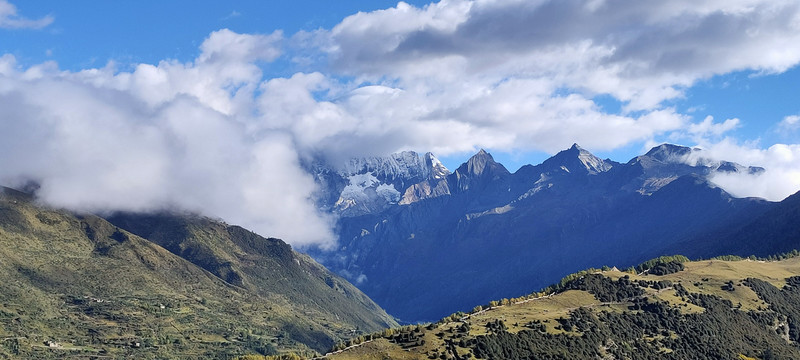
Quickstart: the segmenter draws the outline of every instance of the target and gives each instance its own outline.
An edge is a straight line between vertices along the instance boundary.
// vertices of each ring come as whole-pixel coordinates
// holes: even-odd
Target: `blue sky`
[[[199,45],[212,32],[226,27],[240,33],[270,33],[278,29],[290,35],[302,30],[311,31],[321,28],[331,28],[347,16],[362,11],[371,11],[396,5],[396,1],[374,0],[333,1],[325,0],[271,1],[159,1],[147,0],[131,2],[68,2],[57,0],[38,0],[34,2],[16,4],[20,15],[33,19],[53,16],[53,23],[39,30],[11,29],[0,32],[0,40],[3,52],[14,54],[21,63],[30,65],[49,60],[57,60],[61,69],[74,70],[103,66],[110,60],[121,64],[156,63],[165,59],[192,61],[199,53]]]
[[[55,204],[86,209],[147,209],[158,206],[181,206],[228,219],[265,233],[294,238],[297,243],[324,241],[331,220],[316,212],[307,199],[315,186],[299,166],[299,160],[322,156],[335,162],[354,156],[381,155],[401,150],[432,151],[452,170],[482,147],[513,171],[527,163],[535,164],[576,142],[599,156],[623,162],[662,142],[702,147],[709,158],[767,167],[767,176],[720,178],[714,180],[736,196],[760,196],[776,201],[800,189],[800,5],[796,0],[760,0],[640,2],[613,0],[516,1],[480,0],[410,1],[154,1],[118,2],[40,0],[32,2],[0,0],[0,121],[6,130],[0,137],[0,151],[17,155],[0,160],[0,183],[33,177],[43,183],[42,194]],[[278,198],[294,211],[276,211],[262,204]],[[285,213],[304,213],[312,225],[292,223]]]
[[[42,29],[7,29],[0,32],[0,51],[15,55],[18,65],[29,66],[49,61],[56,61],[60,69],[74,71],[102,67],[112,60],[123,71],[141,63],[153,64],[170,59],[186,62],[191,61],[200,53],[199,46],[211,32],[224,28],[240,33],[270,33],[278,29],[288,36],[298,32],[332,28],[349,15],[389,8],[396,5],[396,1],[346,1],[308,0],[287,2],[275,1],[191,2],[171,1],[103,2],[67,2],[56,0],[42,0],[31,3],[17,3],[18,15],[31,19],[40,19],[50,15],[54,21]],[[796,140],[800,133],[776,131],[777,125],[786,116],[800,113],[800,71],[796,67],[777,74],[762,74],[756,70],[737,71],[700,80],[680,97],[669,102],[683,113],[700,120],[709,115],[719,119],[738,118],[743,123],[729,134],[743,141],[758,141],[765,145]],[[513,171],[521,165],[540,162],[553,153],[527,149],[495,149],[485,146]],[[641,153],[645,145],[639,143],[608,149],[593,150],[599,156],[625,161]],[[295,72],[310,69],[279,60],[262,67],[266,77],[290,76]],[[471,150],[440,155],[448,168],[454,168],[472,154]],[[598,105],[615,112],[619,110],[619,102],[609,96],[601,94],[596,97]],[[427,1],[406,1],[418,7],[426,5]],[[329,71],[324,64],[318,64],[318,71]],[[656,142],[672,140],[668,138],[655,138]]]

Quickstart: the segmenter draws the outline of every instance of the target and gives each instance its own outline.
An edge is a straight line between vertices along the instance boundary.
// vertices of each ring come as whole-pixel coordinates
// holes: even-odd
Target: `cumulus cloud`
[[[589,1],[533,1],[443,0],[420,8],[401,2],[396,7],[349,16],[332,29],[294,35],[294,43],[324,52],[335,75],[349,75],[353,81],[310,91],[332,91],[337,94],[306,108],[305,119],[320,115],[323,107],[327,114],[341,113],[321,142],[338,143],[336,147],[324,146],[329,151],[348,153],[357,152],[340,139],[357,139],[361,150],[380,154],[402,148],[431,149],[445,155],[487,146],[499,150],[541,150],[553,153],[575,142],[596,150],[610,150],[635,142],[642,142],[674,132],[691,133],[694,137],[719,136],[739,126],[739,119],[730,119],[718,124],[710,118],[696,124],[664,103],[685,96],[685,90],[701,79],[740,70],[779,74],[800,62],[800,49],[789,44],[800,42],[800,5],[794,1],[743,0],[696,3],[688,1],[663,2]],[[594,99],[602,94],[622,103],[623,112],[608,113]]]
[[[630,110],[653,108],[663,100],[677,97],[698,79],[739,70],[781,72],[795,65],[800,59],[800,50],[790,45],[800,41],[800,4],[790,0],[776,1],[762,0],[712,1],[699,4],[686,0],[665,2],[591,1],[536,1],[445,0],[419,9],[401,2],[395,8],[350,16],[331,31],[328,50],[339,69],[357,75],[388,76],[405,80],[432,77],[438,81],[480,77],[492,78],[494,83],[510,76],[555,79],[554,86],[581,89],[588,93],[607,93],[625,102]]]
[[[282,38],[279,33],[268,35],[245,35],[223,30],[210,34],[201,47],[201,55],[192,63],[165,61],[155,65],[141,64],[130,72],[117,72],[111,67],[73,72],[61,71],[52,63],[21,69],[10,54],[0,58],[0,118],[4,122],[0,136],[0,180],[4,183],[34,180],[42,184],[37,194],[49,204],[87,211],[131,210],[140,211],[174,208],[195,211],[247,227],[267,236],[281,237],[295,245],[332,243],[331,220],[318,212],[309,199],[315,188],[313,179],[302,170],[292,136],[283,131],[253,131],[253,97],[262,77],[257,62],[274,60],[281,51],[274,46]]]
[[[687,131],[694,136],[697,136],[703,138],[710,136],[719,136],[738,127],[740,122],[738,118],[728,119],[721,123],[717,123],[713,121],[713,116],[707,116],[702,122],[690,124]]]
[[[715,122],[710,115],[701,122],[689,124],[685,132],[675,132],[675,138],[689,138],[696,143],[693,147],[703,149],[684,159],[693,165],[700,161],[730,161],[746,166],[762,167],[766,171],[753,173],[745,172],[720,172],[712,174],[711,181],[736,197],[758,197],[773,201],[780,201],[800,190],[800,144],[776,144],[763,148],[757,140],[741,142],[731,137],[722,137],[725,133],[738,127],[740,122],[738,119],[728,119],[722,122]]]
[[[38,29],[43,28],[49,25],[54,21],[53,17],[49,15],[38,19],[28,19],[19,15],[18,15],[16,6],[10,3],[6,0],[0,0],[0,28],[13,29],[21,29],[25,28],[34,29]]]

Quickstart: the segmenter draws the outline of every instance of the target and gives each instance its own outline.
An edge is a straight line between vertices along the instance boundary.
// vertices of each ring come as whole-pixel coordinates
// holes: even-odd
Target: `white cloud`
[[[316,46],[327,53],[336,70],[354,76],[356,84],[379,85],[354,91],[349,99],[331,104],[354,120],[343,139],[362,139],[354,142],[378,152],[400,147],[431,149],[445,154],[482,146],[505,150],[542,150],[554,153],[574,142],[595,150],[615,149],[635,142],[650,143],[655,138],[668,134],[676,139],[689,138],[712,149],[724,148],[729,141],[720,139],[743,124],[736,117],[716,123],[710,115],[698,123],[664,105],[665,100],[685,97],[685,90],[701,79],[741,70],[759,73],[780,73],[800,63],[800,48],[789,44],[800,43],[800,2],[756,0],[695,2],[685,1],[656,2],[600,1],[490,1],[446,0],[420,8],[401,3],[395,8],[350,16],[330,31],[316,34]],[[793,164],[769,159],[782,144],[761,151],[753,144],[727,156],[725,152],[713,152],[721,160],[738,161],[771,169],[759,177],[716,179],[734,194],[780,199],[800,188],[793,179]],[[622,113],[607,113],[592,98],[603,93],[622,103]],[[360,120],[377,130],[369,133],[353,131],[365,127]],[[363,139],[383,139],[373,144]],[[791,117],[782,124],[796,124]]]
[[[788,115],[790,116],[785,116],[782,120],[778,125],[778,130],[785,132],[792,132],[800,129],[800,115]]]
[[[235,10],[232,11],[232,12],[222,18],[222,20],[229,20],[234,18],[239,17],[242,15],[241,13]]]
[[[758,197],[773,201],[780,201],[788,196],[800,191],[800,144],[775,144],[765,148],[756,141],[749,141],[741,142],[729,137],[722,137],[723,134],[739,126],[739,119],[728,119],[721,123],[714,122],[712,117],[708,116],[701,123],[693,123],[688,126],[687,133],[676,132],[672,135],[677,139],[684,139],[688,136],[697,144],[693,147],[704,149],[700,152],[694,152],[687,160],[691,165],[700,160],[730,161],[746,166],[763,167],[765,171],[752,174],[748,172],[720,172],[712,174],[711,181],[736,197]]]
[[[335,63],[341,69],[356,75],[388,76],[405,80],[433,77],[437,79],[487,77],[545,77],[557,80],[559,85],[594,93],[607,93],[629,104],[631,110],[652,108],[663,100],[680,96],[684,88],[700,78],[746,69],[770,72],[782,72],[800,61],[800,49],[789,44],[800,43],[800,5],[795,1],[756,0],[696,2],[684,1],[630,3],[619,0],[587,3],[583,1],[490,1],[444,0],[420,9],[401,3],[396,8],[354,15],[344,20],[331,31],[329,49]]]
[[[33,20],[18,15],[16,6],[10,3],[6,0],[0,0],[0,28],[13,29],[24,29],[22,28],[38,29],[43,28],[51,24],[54,20],[53,16],[48,15],[42,18]]]
[[[267,236],[280,237],[295,245],[313,244],[332,245],[331,219],[319,213],[308,199],[315,189],[313,179],[299,166],[299,156],[291,135],[282,130],[253,131],[254,91],[259,87],[261,72],[254,62],[274,59],[280,52],[273,46],[281,35],[243,35],[223,30],[211,34],[201,47],[202,53],[194,62],[185,64],[166,60],[156,65],[141,64],[130,72],[117,72],[111,67],[73,72],[59,71],[52,62],[22,70],[17,68],[13,56],[5,55],[0,60],[0,118],[3,124],[0,141],[0,183],[33,179],[42,183],[38,195],[47,203],[72,209],[96,211],[119,210],[143,211],[174,207],[198,212],[244,226]]]
[[[800,48],[788,44],[800,43],[800,4],[794,1],[740,0],[697,3],[686,0],[665,2],[592,1],[535,1],[445,0],[419,8],[401,2],[394,8],[349,16],[331,30],[300,34],[292,38],[296,46],[310,46],[327,54],[336,75],[351,75],[354,82],[329,84],[323,91],[336,91],[337,97],[326,97],[318,105],[340,115],[329,130],[319,141],[336,144],[344,154],[359,150],[383,153],[403,148],[435,149],[444,155],[482,147],[504,150],[540,150],[555,152],[576,141],[595,150],[606,150],[680,131],[693,137],[720,136],[739,126],[739,119],[729,119],[718,124],[709,119],[692,125],[687,117],[664,105],[664,101],[685,96],[685,90],[700,79],[741,70],[768,73],[782,72],[800,62]],[[592,99],[603,93],[622,103],[622,113],[608,113]],[[361,145],[361,149],[348,148],[351,138]],[[360,88],[390,90],[367,92]],[[307,110],[320,113],[316,104]]]
[[[690,124],[687,131],[694,136],[703,137],[713,136],[718,137],[727,132],[739,127],[740,120],[736,118],[728,119],[721,123],[715,123],[712,116],[707,116],[702,122]]]
[[[759,148],[757,144],[750,143],[740,144],[731,139],[725,139],[717,143],[706,144],[701,146],[704,150],[703,155],[715,159],[733,161],[748,166],[760,166],[766,169],[764,173],[755,175],[744,173],[717,173],[710,180],[735,196],[740,197],[759,197],[778,202],[800,190],[800,144],[775,144],[765,149]]]

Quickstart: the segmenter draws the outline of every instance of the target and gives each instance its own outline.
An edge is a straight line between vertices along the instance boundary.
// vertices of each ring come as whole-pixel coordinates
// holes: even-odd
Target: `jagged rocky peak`
[[[496,175],[505,174],[509,173],[503,165],[496,162],[491,155],[483,149],[482,149],[474,155],[465,163],[460,166],[457,170],[457,172],[463,175],[470,175],[481,176],[485,174]]]
[[[336,171],[341,184],[339,187],[329,187],[322,191],[329,193],[325,199],[336,199],[328,202],[328,208],[343,216],[355,216],[382,211],[404,199],[403,195],[408,189],[428,180],[437,181],[444,180],[451,172],[431,153],[426,153],[423,157],[413,151],[404,151],[384,156],[377,156],[353,158],[340,166]],[[433,183],[429,192],[439,193],[445,191],[437,189],[437,184]],[[320,204],[323,208],[327,204]]]
[[[419,176],[424,177],[425,168],[419,155],[413,151],[404,151],[384,156],[377,156],[354,158],[350,159],[344,166],[341,172],[345,176],[368,173],[372,173],[376,176],[380,177],[384,176],[392,178],[399,177],[412,177]]]
[[[722,161],[718,162],[710,162],[706,165],[716,169],[714,170],[719,173],[746,173],[752,175],[757,175],[765,172],[765,168],[757,166],[748,166],[746,167],[739,164],[727,161]]]
[[[580,172],[594,174],[604,172],[609,170],[613,167],[611,162],[607,162],[597,157],[590,152],[582,148],[576,142],[568,149],[562,151],[547,160],[542,164],[547,168],[554,169],[561,169],[568,172]]]
[[[424,163],[426,168],[428,172],[428,178],[437,179],[435,180],[444,179],[451,172],[443,165],[439,159],[434,156],[431,152],[427,152],[424,156]]]
[[[446,177],[450,172],[433,154],[429,152],[422,156],[413,151],[404,151],[384,156],[378,156],[354,158],[350,159],[340,170],[341,175],[347,177],[347,176],[370,173],[379,178],[391,181],[395,179],[415,179],[420,180],[430,178],[438,179]]]
[[[447,181],[447,177],[451,173],[432,153],[429,152],[422,156],[428,176],[422,181],[406,188],[402,198],[399,202],[400,205],[410,204],[425,199],[450,194],[450,190]]]

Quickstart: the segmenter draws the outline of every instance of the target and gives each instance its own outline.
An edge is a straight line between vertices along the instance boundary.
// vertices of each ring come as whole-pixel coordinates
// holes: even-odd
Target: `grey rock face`
[[[412,193],[407,200],[405,194],[407,190],[416,185],[428,180],[435,182],[447,177],[450,173],[434,155],[430,153],[420,156],[414,151],[406,151],[387,156],[356,158],[343,164],[333,165],[318,163],[314,166],[309,166],[309,170],[315,177],[320,189],[317,198],[317,202],[320,208],[342,217],[351,217],[382,212],[394,205],[413,199]],[[421,189],[417,192],[424,197],[434,193],[441,193],[445,190],[437,189],[435,183],[432,190],[428,191]]]

